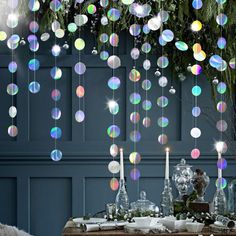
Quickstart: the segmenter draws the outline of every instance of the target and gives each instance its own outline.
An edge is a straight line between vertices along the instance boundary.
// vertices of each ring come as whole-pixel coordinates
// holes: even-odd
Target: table
[[[136,236],[137,234],[137,233],[126,233],[122,230],[104,231],[93,232],[89,232],[85,233],[86,232],[81,232],[79,228],[75,227],[75,225],[73,225],[72,221],[68,221],[63,231],[61,236],[100,236],[104,235],[119,236]],[[227,234],[223,233],[215,233],[209,232],[208,228],[206,228],[200,233],[190,233],[186,232],[174,233],[167,233],[151,234],[149,235],[156,236],[199,236],[197,235],[209,236],[212,234],[215,236],[236,236],[236,232],[232,232]],[[137,235],[148,235],[146,234],[139,234]]]

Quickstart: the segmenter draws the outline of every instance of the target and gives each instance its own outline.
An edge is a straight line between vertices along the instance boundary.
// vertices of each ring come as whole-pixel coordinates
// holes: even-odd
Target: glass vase
[[[214,196],[213,201],[213,213],[217,215],[222,215],[226,214],[227,210],[226,197],[223,189],[218,189],[217,187],[217,189]]]
[[[117,193],[115,202],[116,206],[116,213],[120,215],[123,215],[127,213],[129,209],[129,200],[125,185],[125,181],[124,179],[120,179],[119,184],[119,188],[118,193]]]
[[[228,210],[231,215],[236,215],[236,179],[233,179],[228,186]]]

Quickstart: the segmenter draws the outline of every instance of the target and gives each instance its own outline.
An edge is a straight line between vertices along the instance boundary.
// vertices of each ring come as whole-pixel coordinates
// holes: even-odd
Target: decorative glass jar
[[[186,163],[185,159],[181,159],[180,163],[175,166],[172,178],[179,193],[179,195],[177,199],[175,200],[182,201],[183,199],[183,197],[185,194],[186,196],[191,185],[191,180],[193,176],[193,172],[190,165],[186,164]]]
[[[236,179],[233,179],[228,185],[228,212],[233,215],[236,215]]]

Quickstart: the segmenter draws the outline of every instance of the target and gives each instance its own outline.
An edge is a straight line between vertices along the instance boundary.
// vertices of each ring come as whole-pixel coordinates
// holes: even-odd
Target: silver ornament
[[[176,92],[176,90],[172,85],[169,91],[170,94],[175,94]]]
[[[155,71],[155,76],[160,76],[161,74],[162,73],[158,70]]]
[[[214,76],[214,80],[213,78],[212,82],[215,86],[216,85],[220,82],[219,81],[216,76],[215,78]]]
[[[97,49],[96,48],[95,46],[92,51],[93,56],[94,55],[97,55],[98,53]]]
[[[23,37],[20,42],[21,47],[22,46],[26,45],[26,42]]]
[[[66,41],[63,46],[64,49],[67,50],[69,49],[69,45]]]

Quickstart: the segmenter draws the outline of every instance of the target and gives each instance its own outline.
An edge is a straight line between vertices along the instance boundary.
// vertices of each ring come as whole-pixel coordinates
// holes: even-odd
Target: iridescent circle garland
[[[78,27],[79,37],[75,40],[74,45],[79,54],[79,61],[75,64],[74,69],[75,73],[78,75],[79,79],[79,84],[77,88],[76,89],[76,94],[79,100],[79,108],[76,112],[75,115],[75,119],[78,123],[82,123],[85,119],[84,105],[84,101],[85,89],[81,81],[81,75],[84,81],[84,75],[86,71],[86,66],[81,60],[81,51],[83,51],[85,47],[85,41],[81,37],[81,33],[82,25],[79,24]],[[77,30],[77,26],[75,27],[69,26],[68,28],[70,32],[73,32],[76,27]],[[81,15],[81,4],[79,1],[79,15]],[[81,107],[81,100],[83,100],[83,107]]]
[[[8,69],[11,74],[11,82],[7,87],[7,92],[11,97],[11,106],[9,109],[9,115],[11,119],[11,124],[8,128],[8,135],[13,138],[15,138],[18,134],[18,129],[16,125],[15,124],[14,118],[15,118],[17,114],[17,110],[16,106],[14,106],[15,101],[14,96],[18,94],[19,89],[17,83],[16,85],[14,75],[17,71],[17,64],[14,57],[14,51],[19,45],[20,39],[19,35],[15,34],[14,35],[14,30],[18,25],[18,17],[17,13],[18,1],[8,0],[8,6],[9,6],[11,10],[9,14],[8,15],[6,23],[7,25],[11,30],[11,35],[8,40],[7,43],[8,48],[11,50],[11,61],[8,66]]]
[[[51,117],[54,121],[54,126],[51,128],[50,133],[51,138],[54,140],[54,148],[51,152],[51,159],[54,161],[60,161],[62,158],[62,151],[57,148],[57,142],[62,136],[62,130],[57,124],[61,117],[61,111],[57,104],[58,102],[61,98],[61,93],[59,89],[57,87],[57,81],[61,79],[62,75],[62,70],[57,65],[57,58],[60,54],[61,52],[61,48],[57,43],[57,38],[61,38],[64,37],[64,30],[60,30],[60,23],[59,25],[55,19],[52,24],[52,29],[55,34],[55,43],[52,47],[51,52],[52,56],[54,56],[55,60],[55,64],[53,68],[51,68],[50,73],[51,79],[53,79],[54,83],[54,88],[51,92],[51,97],[54,103],[54,106],[51,111]],[[52,0],[50,3],[50,9],[55,13],[60,10],[62,6],[60,1],[56,0]]]
[[[109,56],[108,52],[104,50],[100,53],[100,57],[103,61],[107,60],[107,64],[112,70],[112,77],[108,81],[108,86],[112,92],[112,99],[107,101],[107,105],[108,109],[112,116],[112,125],[108,126],[107,132],[108,136],[112,139],[112,144],[110,147],[110,154],[112,158],[108,165],[108,169],[113,176],[110,182],[110,187],[113,191],[117,190],[119,186],[119,182],[115,175],[115,174],[119,173],[120,169],[120,163],[115,160],[119,152],[118,146],[115,142],[115,138],[119,137],[121,132],[119,126],[115,124],[115,117],[119,112],[119,106],[118,102],[115,98],[115,92],[120,86],[120,78],[115,75],[115,70],[121,66],[121,61],[119,57],[115,53],[115,47],[117,47],[119,42],[119,36],[114,32],[115,28],[114,26],[115,22],[119,20],[120,16],[120,11],[112,6],[109,7],[112,7],[108,10],[106,15],[104,15],[105,19],[108,19],[112,25],[112,32],[110,36],[104,33],[100,35],[100,40],[103,44],[109,42],[112,47],[112,54],[113,55]],[[108,3],[106,4],[107,1],[99,1],[103,8],[106,8]],[[100,23],[104,25],[104,21]]]
[[[40,8],[40,3],[37,4],[36,2],[32,3],[30,0],[28,6],[30,11],[33,13],[33,17],[34,19],[29,24],[29,28],[30,34],[27,39],[29,44],[29,48],[32,53],[33,51],[33,59],[30,59],[28,63],[28,67],[29,71],[33,72],[33,81],[30,82],[28,77],[28,88],[31,93],[34,94],[38,93],[40,90],[40,85],[38,81],[37,83],[36,76],[36,71],[38,71],[40,67],[40,63],[38,59],[36,59],[36,55],[35,55],[39,48],[39,43],[36,34],[39,30],[39,24],[36,22],[35,17],[35,12],[39,10]],[[35,4],[39,5],[36,8]]]
[[[201,130],[198,126],[198,118],[201,114],[201,109],[198,105],[198,97],[201,95],[202,91],[201,87],[198,84],[198,77],[201,73],[202,72],[202,68],[199,64],[200,62],[205,60],[206,56],[206,54],[202,49],[201,44],[197,43],[196,42],[193,46],[193,55],[195,60],[195,64],[191,66],[191,72],[194,77],[193,87],[192,88],[191,92],[193,96],[193,103],[194,105],[192,109],[193,125],[193,127],[190,132],[191,137],[194,139],[194,147],[191,151],[191,155],[192,159],[198,159],[200,156],[200,151],[197,147],[197,142],[198,138],[200,138],[201,134]],[[196,41],[197,39],[197,34],[202,28],[202,24],[198,19],[194,21],[193,21],[191,25],[191,29],[194,35],[195,33],[196,35]],[[196,19],[198,15],[197,13],[202,7],[202,2],[200,1],[193,0],[192,3],[193,8],[196,10]]]
[[[221,76],[220,77],[220,82],[216,85],[216,89],[220,99],[217,104],[216,107],[217,110],[220,115],[220,120],[217,121],[216,126],[217,129],[220,133],[220,140],[215,144],[216,148],[216,150],[218,153],[218,157],[217,166],[218,170],[221,174],[218,174],[218,177],[216,181],[216,185],[217,189],[222,189],[226,188],[227,184],[227,183],[226,179],[222,177],[222,173],[222,171],[226,169],[227,165],[227,163],[226,159],[222,158],[222,154],[223,154],[228,151],[227,150],[227,143],[222,140],[223,138],[223,133],[227,131],[228,126],[227,122],[223,119],[223,114],[226,112],[227,108],[227,104],[224,100],[225,94],[227,90],[227,86],[225,82],[223,82],[222,77],[222,73],[226,70],[228,66],[226,62],[223,58],[223,49],[225,49],[226,45],[226,40],[223,36],[223,27],[227,24],[227,20],[228,20],[227,16],[223,13],[221,11],[223,8],[223,4],[227,1],[217,1],[218,5],[218,14],[216,18],[216,22],[220,28],[221,34],[217,41],[217,46],[220,51],[219,55],[216,54],[211,57],[209,62],[211,66],[216,68],[219,72]]]

